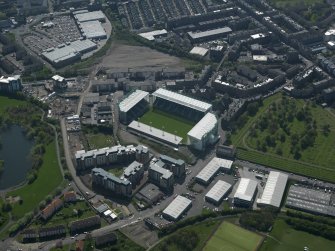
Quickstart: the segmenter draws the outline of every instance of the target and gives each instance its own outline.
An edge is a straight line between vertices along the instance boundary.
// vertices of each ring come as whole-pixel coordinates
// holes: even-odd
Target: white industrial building
[[[270,171],[264,190],[262,195],[260,199],[257,199],[257,205],[260,206],[271,206],[279,209],[282,199],[284,193],[288,178],[288,175],[287,175],[283,173],[274,171]]]
[[[252,206],[253,202],[257,192],[257,181],[245,178],[241,178],[238,186],[234,196],[234,204],[238,206],[241,206],[248,207]]]
[[[180,105],[205,113],[206,113],[211,110],[212,106],[211,104],[192,98],[178,93],[174,92],[161,88],[157,90],[152,94],[154,98],[155,99],[160,98],[171,102]]]
[[[206,185],[208,185],[212,179],[219,171],[226,172],[226,173],[230,172],[233,162],[233,161],[216,157],[214,157],[198,174],[196,177],[196,179],[197,181]]]
[[[222,200],[230,191],[232,187],[232,185],[224,181],[220,180],[209,190],[209,191],[205,196],[205,198],[206,200],[215,204],[218,205]]]
[[[161,29],[163,30],[156,30],[148,32],[143,33],[139,33],[138,35],[150,41],[154,41],[155,39],[160,37],[167,36],[167,32],[166,29]]]
[[[208,145],[212,145],[213,144],[219,139],[218,130],[218,123],[217,119],[215,115],[211,113],[207,113],[192,129],[188,132],[187,137],[188,144],[193,148],[197,150],[205,150]]]
[[[182,196],[178,195],[169,205],[163,212],[163,216],[167,218],[168,219],[173,220],[175,221],[179,219],[183,213],[184,213],[191,207],[192,203],[192,201]]]
[[[106,39],[107,37],[107,35],[104,29],[101,24],[98,20],[93,20],[95,21],[91,21],[79,23],[80,28],[83,35],[85,37],[88,39]]]
[[[74,17],[78,22],[83,23],[81,22],[93,21],[97,20],[98,21],[105,22],[106,20],[106,18],[103,12],[99,10],[99,11],[88,12],[76,14],[75,13]]]
[[[206,56],[209,50],[205,48],[201,47],[196,47],[198,46],[194,47],[193,47],[191,51],[188,53],[195,55],[201,56],[202,57]]]
[[[136,90],[129,95],[119,103],[119,113],[120,121],[125,124],[129,123],[130,122],[142,115],[144,111],[148,108],[149,98],[149,93],[141,90]]]

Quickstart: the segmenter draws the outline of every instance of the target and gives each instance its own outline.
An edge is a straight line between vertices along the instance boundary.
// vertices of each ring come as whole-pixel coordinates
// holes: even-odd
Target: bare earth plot
[[[108,68],[120,68],[153,67],[172,67],[170,68],[183,67],[182,62],[179,58],[168,55],[151,49],[146,47],[140,46],[133,46],[118,44],[114,44],[107,54],[104,58],[102,64],[103,65]]]

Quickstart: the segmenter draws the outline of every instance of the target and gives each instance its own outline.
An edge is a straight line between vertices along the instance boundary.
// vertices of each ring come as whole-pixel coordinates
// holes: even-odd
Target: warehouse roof
[[[146,98],[149,94],[150,93],[140,90],[135,90],[137,91],[133,92],[119,103],[119,108],[121,112],[127,112],[130,110],[143,99]]]
[[[75,17],[79,22],[84,22],[96,20],[105,20],[106,18],[103,12],[99,10],[99,11],[88,12],[76,14]]]
[[[184,106],[203,112],[206,112],[211,109],[212,105],[202,101],[188,97],[184,95],[177,93],[161,88],[153,92],[153,96],[155,96]]]
[[[189,32],[188,33],[189,36],[194,39],[202,38],[215,35],[227,33],[232,32],[231,28],[227,27],[222,27],[224,28],[220,28],[206,31],[198,32],[195,33],[191,31]]]
[[[89,21],[81,23],[80,22],[80,26],[82,30],[86,37],[86,38],[93,39],[107,36],[105,31],[101,24],[98,20],[93,20],[95,21]]]
[[[241,178],[238,187],[234,196],[234,198],[237,198],[241,200],[250,201],[252,200],[255,192],[257,188],[257,182],[253,180],[245,178]]]
[[[217,119],[215,115],[211,113],[207,113],[193,128],[189,131],[187,135],[198,140],[200,140],[207,134],[213,130],[217,125]]]
[[[163,214],[165,214],[176,220],[177,219],[182,215],[185,211],[192,203],[192,201],[182,196],[178,195],[169,205],[163,212]]]
[[[97,47],[96,43],[95,43],[88,39],[84,39],[86,40],[78,40],[71,42],[69,46],[71,47],[78,52],[83,53],[88,50],[95,49]]]
[[[190,50],[190,54],[192,54],[199,55],[203,57],[204,56],[208,53],[208,49],[201,47],[193,47],[191,51]]]
[[[270,205],[279,208],[280,206],[283,195],[286,185],[289,176],[283,173],[274,171],[270,171],[263,193],[261,198],[257,200],[257,204]]]
[[[206,183],[221,169],[229,169],[230,171],[233,161],[220,158],[216,157],[214,157],[199,173],[196,177],[196,178],[201,180]]]
[[[167,33],[166,29],[161,29],[163,30],[156,30],[148,32],[137,34],[140,36],[151,41],[156,39],[154,38],[157,36],[166,35]]]
[[[217,182],[209,191],[205,196],[205,197],[213,200],[217,202],[219,202],[226,194],[230,189],[232,185],[224,181],[220,180],[217,181]]]

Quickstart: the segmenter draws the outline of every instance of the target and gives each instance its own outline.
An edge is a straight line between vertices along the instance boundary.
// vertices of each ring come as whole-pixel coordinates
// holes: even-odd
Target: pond
[[[1,137],[1,142],[2,146],[0,150],[0,159],[4,161],[4,168],[2,173],[0,176],[0,190],[9,188],[18,185],[26,179],[28,171],[31,169],[32,165],[30,155],[33,145],[33,141],[27,139],[25,135],[22,127],[16,125],[12,125],[11,127],[5,130],[0,133]]]

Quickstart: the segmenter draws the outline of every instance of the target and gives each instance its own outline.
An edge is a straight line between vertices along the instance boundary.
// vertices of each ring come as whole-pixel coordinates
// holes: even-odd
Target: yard
[[[7,195],[12,197],[18,196],[23,200],[22,204],[18,203],[13,205],[12,216],[16,219],[23,217],[27,213],[38,207],[39,204],[47,195],[52,194],[56,187],[60,185],[62,181],[62,177],[60,169],[58,164],[56,150],[56,146],[54,141],[45,148],[46,152],[43,156],[43,163],[38,172],[38,177],[32,184],[28,184],[18,189],[8,193]]]
[[[227,251],[255,251],[260,244],[262,240],[261,236],[257,234],[244,229],[233,224],[227,222],[223,222],[214,234],[209,240],[203,250],[206,251],[224,250]]]
[[[263,106],[260,106],[257,113],[252,116],[246,112],[241,116],[244,120],[239,122],[241,126],[231,135],[232,143],[237,146],[238,150],[237,154],[238,158],[265,165],[271,167],[330,181],[335,181],[335,171],[333,163],[335,163],[335,117],[331,112],[311,103],[301,100],[290,99],[279,94],[277,94],[263,101]]]
[[[110,135],[99,132],[95,134],[91,133],[85,135],[87,139],[89,145],[89,149],[97,149],[101,148],[108,147],[115,145],[115,142],[112,134]]]
[[[195,124],[195,123],[174,115],[155,109],[156,110],[151,110],[144,114],[139,120],[141,122],[148,125],[152,125],[152,127],[154,127],[176,135],[182,137],[184,142],[186,141],[187,137],[187,133],[192,129]]]
[[[315,250],[330,251],[335,249],[335,241],[331,241],[319,236],[316,236],[302,231],[298,231],[293,229],[288,225],[283,220],[279,219],[275,223],[273,229],[270,233],[268,237],[264,240],[262,247],[261,245],[260,251],[291,251],[304,250],[304,247],[308,247],[311,251]]]

